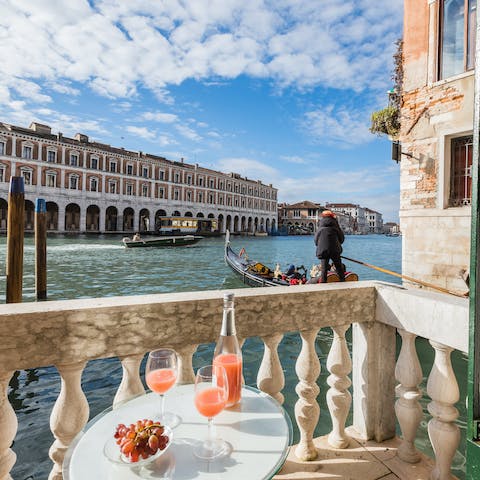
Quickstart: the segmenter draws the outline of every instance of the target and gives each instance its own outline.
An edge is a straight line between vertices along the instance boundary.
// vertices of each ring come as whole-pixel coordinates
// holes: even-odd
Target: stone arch
[[[89,205],[86,211],[86,231],[93,231],[98,232],[99,230],[99,226],[100,210],[98,206],[96,205]]]
[[[193,217],[193,216],[192,212],[188,211],[186,211],[184,216],[187,217]]]
[[[204,218],[204,214],[202,212],[198,212],[200,213],[197,213],[196,217],[199,218]]]
[[[35,215],[35,208],[34,203],[30,200],[25,200],[24,205],[25,203],[24,222],[24,227],[26,231],[33,231],[34,229]]]
[[[8,208],[8,203],[6,199],[0,198],[0,229],[2,230],[6,230],[7,228]]]
[[[157,230],[160,228],[161,224],[161,217],[166,217],[167,215],[166,211],[162,209],[160,209],[156,211],[155,216],[155,230]]]
[[[180,217],[181,215],[181,213],[177,210],[175,210],[172,214],[172,216],[176,217]]]
[[[81,210],[79,204],[71,203],[66,206],[65,211],[65,231],[80,231],[80,214]]]
[[[142,232],[149,231],[150,229],[150,212],[149,210],[144,208],[140,210],[139,215],[139,220],[138,231]]]
[[[134,229],[134,212],[133,208],[129,207],[128,207],[124,209],[123,214],[123,219],[122,230],[125,231],[133,231]]]
[[[46,204],[46,226],[47,230],[53,231],[58,230],[58,222],[59,208],[57,203],[48,201]]]
[[[105,230],[108,231],[117,231],[118,212],[117,208],[113,206],[109,206],[106,210],[105,217]]]
[[[224,222],[224,218],[223,214],[220,214],[218,217],[218,227],[217,227],[219,232],[224,233],[225,229]]]

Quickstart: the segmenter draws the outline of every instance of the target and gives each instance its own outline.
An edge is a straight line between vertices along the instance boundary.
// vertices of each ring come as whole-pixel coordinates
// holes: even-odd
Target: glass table
[[[172,445],[160,456],[145,466],[118,466],[110,462],[103,454],[104,443],[113,435],[118,423],[130,424],[140,419],[149,418],[154,419],[160,408],[159,395],[151,393],[134,398],[113,409],[109,409],[92,419],[76,437],[67,451],[63,465],[63,480],[126,480],[142,478],[157,479],[233,479],[269,479],[278,471],[285,461],[292,438],[292,427],[290,419],[279,403],[269,395],[250,387],[243,387],[241,404],[220,413],[214,420],[217,436],[228,442],[232,448],[229,454],[211,461],[200,460],[192,454],[194,446],[205,439],[207,434],[207,419],[199,414],[194,405],[194,385],[179,385],[166,394],[166,411],[173,411],[182,417],[182,422],[174,431]]]

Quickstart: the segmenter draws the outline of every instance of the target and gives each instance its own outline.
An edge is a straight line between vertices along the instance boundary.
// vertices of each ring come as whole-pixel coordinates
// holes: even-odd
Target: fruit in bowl
[[[152,456],[156,456],[159,452],[163,451],[170,444],[171,430],[159,423],[148,419],[142,419],[128,426],[121,423],[117,425],[114,435],[115,440],[123,457],[127,459],[128,462],[137,463],[147,459]]]

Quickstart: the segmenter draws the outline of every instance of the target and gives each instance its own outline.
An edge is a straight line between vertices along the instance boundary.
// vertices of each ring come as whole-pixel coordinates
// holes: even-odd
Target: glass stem
[[[164,420],[165,408],[165,396],[164,394],[160,394],[160,417],[162,421]]]
[[[210,446],[213,445],[214,438],[213,423],[213,417],[209,417],[208,420],[208,426],[207,433],[206,444]]]

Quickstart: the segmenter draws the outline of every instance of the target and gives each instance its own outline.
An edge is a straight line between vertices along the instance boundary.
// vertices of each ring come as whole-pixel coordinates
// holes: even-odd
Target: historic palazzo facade
[[[25,188],[25,228],[30,231],[34,225],[34,204],[36,197],[45,199],[47,207],[47,229],[58,232],[125,232],[153,230],[159,227],[162,217],[174,216],[213,219],[219,231],[243,232],[270,231],[277,229],[277,188],[232,173],[227,174],[187,163],[168,160],[162,157],[128,150],[90,141],[86,135],[78,134],[73,138],[64,137],[61,133],[53,134],[49,126],[33,122],[28,129],[0,122],[0,230],[6,230],[10,176],[23,176]]]

